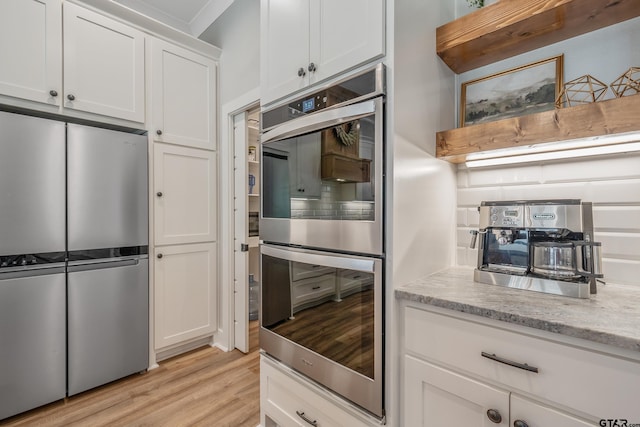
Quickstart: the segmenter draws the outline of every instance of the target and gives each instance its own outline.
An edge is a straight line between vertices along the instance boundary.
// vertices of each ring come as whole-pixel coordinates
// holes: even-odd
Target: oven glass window
[[[283,260],[262,254],[262,326],[281,336],[367,377],[374,378],[374,276],[370,273]]]
[[[270,218],[374,221],[374,203],[375,137],[374,114],[363,118],[301,136],[264,144],[262,149],[263,175],[263,217]]]

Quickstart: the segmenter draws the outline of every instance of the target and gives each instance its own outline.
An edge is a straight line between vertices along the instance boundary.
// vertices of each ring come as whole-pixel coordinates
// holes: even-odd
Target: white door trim
[[[219,313],[218,330],[214,337],[214,345],[226,351],[230,351],[235,348],[234,323],[234,233],[233,220],[234,198],[233,131],[233,115],[249,110],[259,104],[260,90],[256,87],[237,98],[221,106],[220,135],[219,145],[220,155],[220,182],[219,205],[220,231],[219,235],[220,249],[220,260]]]

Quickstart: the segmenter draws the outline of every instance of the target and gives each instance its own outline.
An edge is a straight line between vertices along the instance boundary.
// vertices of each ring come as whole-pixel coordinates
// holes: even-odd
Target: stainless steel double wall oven
[[[262,112],[262,177],[261,181],[262,209],[260,224],[262,282],[260,344],[266,353],[380,418],[384,416],[383,387],[383,315],[384,223],[383,194],[384,182],[384,118],[385,68],[381,65],[297,99]]]

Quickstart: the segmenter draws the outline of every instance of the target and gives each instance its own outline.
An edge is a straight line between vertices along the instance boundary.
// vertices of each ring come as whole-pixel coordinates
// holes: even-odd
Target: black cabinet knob
[[[488,419],[494,423],[498,424],[502,422],[502,417],[498,410],[493,409],[489,409],[488,411],[487,409],[487,415]]]
[[[158,192],[155,194],[159,197],[162,197],[163,195],[163,193],[159,191],[160,192]]]
[[[317,68],[316,69],[316,65],[313,62],[308,65],[308,71],[311,72],[315,72]]]
[[[58,96],[58,92],[55,90],[50,90],[50,92],[49,93],[51,97],[56,97]]]
[[[67,98],[69,101],[73,101],[75,100],[75,96],[73,94],[69,94],[68,93]]]
[[[514,427],[528,427],[528,425],[525,421],[519,420],[515,420],[513,424]]]
[[[158,259],[162,259],[163,258],[163,254],[162,253],[158,253],[157,256]]]
[[[158,129],[156,132],[157,135],[162,135],[163,131],[162,133],[162,130]]]
[[[304,68],[300,67],[298,70],[298,73],[297,73],[299,77],[302,77],[306,75],[306,70],[305,72]]]

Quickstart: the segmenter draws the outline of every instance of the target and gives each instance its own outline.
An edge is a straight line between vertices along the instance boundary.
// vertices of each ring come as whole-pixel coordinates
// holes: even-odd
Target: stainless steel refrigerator
[[[0,111],[0,420],[7,417],[146,369],[148,365],[148,254],[147,138],[142,135],[83,126]]]

